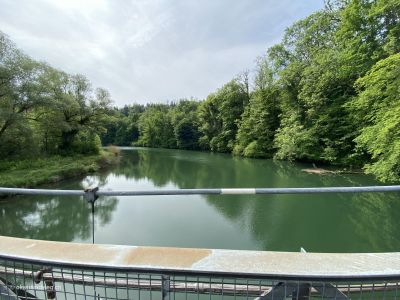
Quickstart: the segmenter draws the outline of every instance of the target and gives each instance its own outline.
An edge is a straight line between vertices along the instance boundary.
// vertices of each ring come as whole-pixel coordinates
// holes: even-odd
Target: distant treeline
[[[34,157],[41,155],[58,154],[65,155],[98,153],[101,145],[99,134],[105,130],[104,125],[110,121],[109,114],[111,107],[110,93],[103,89],[92,89],[89,80],[81,75],[71,75],[52,67],[45,63],[36,61],[24,54],[0,30],[0,160],[16,159]]]
[[[325,8],[297,22],[287,29],[281,43],[269,48],[265,56],[258,59],[254,72],[244,72],[207,97],[204,101],[185,100],[169,104],[132,105],[113,110],[114,120],[107,125],[107,132],[102,135],[102,144],[133,145],[186,149],[197,149],[231,153],[248,157],[271,158],[318,162],[355,167],[363,167],[382,181],[399,181],[400,174],[400,0],[339,0],[326,2]]]

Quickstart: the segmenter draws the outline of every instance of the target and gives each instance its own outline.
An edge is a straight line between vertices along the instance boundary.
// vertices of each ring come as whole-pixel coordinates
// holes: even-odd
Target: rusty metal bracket
[[[38,284],[43,280],[46,288],[47,299],[56,299],[56,291],[53,278],[44,278],[44,274],[47,273],[53,274],[52,273],[52,269],[50,268],[44,268],[34,273],[34,281],[37,285]]]
[[[37,284],[41,282],[45,273],[52,273],[52,269],[50,268],[44,268],[40,270],[36,272],[35,271],[33,278],[35,283]]]

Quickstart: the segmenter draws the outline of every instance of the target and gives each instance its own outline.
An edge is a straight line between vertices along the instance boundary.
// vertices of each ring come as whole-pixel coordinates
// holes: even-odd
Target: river
[[[363,194],[270,195],[154,196],[128,197],[103,197],[97,200],[95,210],[95,243],[111,244],[188,247],[288,251],[299,251],[301,246],[310,252],[383,252],[400,250],[400,240],[397,236],[400,231],[400,193],[369,193]],[[331,174],[325,175],[309,174],[301,170],[311,165],[269,160],[237,158],[230,155],[190,151],[140,148],[123,148],[119,164],[101,173],[45,186],[49,188],[70,189],[80,189],[97,185],[102,189],[122,190],[147,189],[245,187],[303,187],[375,185],[380,184],[370,176],[358,174]],[[68,197],[18,196],[0,200],[0,235],[59,241],[92,242],[91,209],[82,197]]]

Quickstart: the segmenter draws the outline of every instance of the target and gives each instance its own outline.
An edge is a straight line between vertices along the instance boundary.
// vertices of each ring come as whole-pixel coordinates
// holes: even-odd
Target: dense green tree
[[[200,141],[204,148],[219,152],[231,152],[233,149],[240,119],[245,107],[248,102],[248,97],[247,90],[236,80],[232,80],[221,88],[215,93],[209,95],[200,108],[200,129],[203,135]]]
[[[81,75],[75,75],[71,76],[58,70],[52,69],[48,76],[48,82],[51,91],[50,96],[52,100],[49,105],[49,109],[46,115],[45,121],[51,120],[58,130],[55,134],[59,136],[59,141],[55,148],[63,153],[73,152],[77,151],[90,152],[89,149],[85,149],[84,144],[89,141],[93,146],[97,139],[96,135],[103,131],[109,115],[111,101],[109,93],[103,89],[92,90],[89,80]],[[83,139],[82,134],[87,137]],[[98,148],[94,147],[93,151]]]
[[[0,145],[2,155],[10,155],[27,154],[35,148],[35,152],[37,150],[33,141],[34,134],[30,125],[33,117],[31,113],[32,110],[44,104],[46,99],[46,90],[42,83],[44,74],[48,68],[45,64],[37,62],[33,60],[21,52],[16,47],[5,35],[0,32]]]
[[[21,52],[4,34],[0,33],[0,154],[4,157],[15,155],[37,155],[41,151],[48,153],[81,153],[98,152],[100,144],[98,134],[103,130],[111,102],[109,93],[103,89],[92,90],[89,82],[83,75],[70,75],[30,58]]]
[[[198,116],[197,112],[199,104],[198,101],[192,100],[181,100],[177,105],[173,107],[172,114],[172,123],[174,128],[174,132],[177,143],[177,147],[181,149],[189,149],[193,150],[199,148],[199,137],[200,137]]]
[[[324,54],[336,46],[333,39],[337,24],[337,13],[325,10],[313,14],[303,20],[297,22],[287,30],[282,43],[269,51],[269,57],[279,79],[281,107],[282,111],[281,124],[276,136],[275,143],[277,150],[276,157],[282,159],[319,160],[326,160],[333,161],[337,157],[332,157],[334,152],[333,145],[329,136],[331,133],[329,129],[321,130],[320,126],[330,122],[328,113],[321,112],[321,108],[325,108],[328,102],[335,103],[337,99],[324,93],[330,93],[330,88],[335,89],[334,82],[330,83],[330,87],[323,86],[323,80],[319,81],[325,73],[337,67],[331,60],[331,56]],[[337,77],[326,74],[326,80]],[[340,102],[334,105],[340,107]]]
[[[370,14],[376,24],[378,24],[378,33],[377,37],[380,41],[380,44],[386,53],[390,55],[400,52],[400,2],[396,0],[377,0],[372,7]]]
[[[103,145],[110,145],[129,146],[138,141],[139,136],[139,132],[138,123],[140,115],[144,112],[145,109],[143,105],[135,104],[128,106],[126,105],[121,109],[115,107],[110,113],[110,121],[105,125],[106,129],[101,135],[101,140]]]
[[[237,155],[242,155],[248,157],[263,157],[265,158],[272,157],[274,153],[274,143],[273,143],[276,130],[279,125],[279,111],[277,93],[273,88],[254,92],[247,107],[243,115],[238,132],[234,152]]]
[[[367,75],[357,80],[357,86],[360,92],[354,99],[349,106],[353,113],[357,115],[354,120],[362,124],[359,134],[356,139],[358,147],[368,152],[372,156],[372,161],[366,164],[366,171],[375,175],[380,179],[386,181],[397,181],[400,177],[400,70],[400,54],[395,54],[387,58],[378,62]]]
[[[236,138],[236,144],[233,153],[237,155],[242,155],[248,157],[272,157],[275,151],[274,146],[274,141],[275,133],[279,125],[279,116],[280,112],[279,101],[279,90],[273,78],[273,73],[269,65],[267,58],[259,58],[258,65],[255,81],[255,86],[256,90],[251,94],[249,104],[245,109],[240,122],[238,132]]]
[[[177,143],[174,132],[172,121],[172,116],[169,109],[167,105],[158,104],[149,106],[139,118],[138,122],[139,126],[140,137],[136,144],[141,146],[152,147],[172,148],[176,148]]]

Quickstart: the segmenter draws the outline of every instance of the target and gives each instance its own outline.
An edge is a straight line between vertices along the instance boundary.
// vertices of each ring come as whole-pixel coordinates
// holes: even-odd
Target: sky
[[[109,90],[117,107],[132,103],[165,102],[188,98],[202,99],[245,70],[253,70],[256,58],[264,54],[268,48],[280,41],[286,28],[296,21],[323,7],[323,0],[34,0],[0,0],[0,31],[6,34],[26,53],[35,59],[47,62],[53,66],[71,74],[82,74],[89,78],[94,87],[102,87]]]

